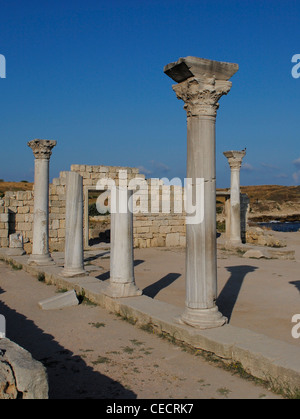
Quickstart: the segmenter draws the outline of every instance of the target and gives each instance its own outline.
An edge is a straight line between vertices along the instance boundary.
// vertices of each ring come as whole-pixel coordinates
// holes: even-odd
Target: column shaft
[[[62,275],[68,277],[85,275],[84,264],[83,237],[83,178],[77,172],[68,172],[66,178],[66,220],[65,243],[65,263]]]
[[[214,307],[217,294],[216,249],[216,190],[215,167],[214,157],[215,153],[215,118],[202,116],[204,117],[192,117],[188,118],[188,130],[187,141],[188,145],[187,160],[187,178],[191,179],[194,186],[198,177],[204,179],[204,218],[202,224],[187,224],[186,283],[186,307],[193,309],[205,309]]]
[[[234,243],[241,243],[241,228],[240,205],[240,173],[239,169],[232,169],[231,172],[231,228],[230,241]]]
[[[134,265],[133,240],[133,217],[132,206],[128,207],[128,203],[132,203],[131,197],[133,192],[125,188],[118,187],[111,193],[111,207],[117,210],[111,214],[111,250],[110,277],[108,294],[114,297],[124,297],[142,295],[141,291],[135,286]]]
[[[54,263],[49,253],[49,163],[52,152],[52,148],[56,145],[56,141],[40,140],[33,140],[27,144],[32,149],[35,156],[35,168],[34,191],[34,214],[33,237],[33,243],[32,254],[29,259],[29,264],[46,265]]]
[[[227,320],[219,311],[216,305],[217,290],[216,215],[216,176],[215,121],[219,105],[218,100],[230,91],[231,84],[228,80],[239,69],[236,64],[218,62],[194,57],[186,57],[168,65],[164,69],[165,73],[179,84],[172,86],[178,98],[184,101],[184,107],[187,113],[187,178],[192,179],[193,189],[195,190],[196,181],[202,179],[204,183],[204,220],[193,224],[187,223],[186,272],[186,306],[182,318],[183,322],[195,327],[202,329],[217,327],[224,325]],[[198,201],[197,206],[202,205]]]
[[[240,170],[243,158],[246,154],[244,150],[242,151],[228,151],[223,153],[228,160],[231,170],[230,207],[230,238],[229,240],[231,244],[238,244],[238,245],[242,243],[241,236],[241,214],[240,191]]]

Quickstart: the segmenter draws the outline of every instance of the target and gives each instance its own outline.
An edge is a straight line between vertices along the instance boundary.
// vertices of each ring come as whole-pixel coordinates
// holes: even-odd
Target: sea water
[[[286,232],[295,232],[300,230],[300,221],[292,222],[281,222],[274,221],[270,222],[258,223],[260,227],[266,227],[272,229],[273,231]]]

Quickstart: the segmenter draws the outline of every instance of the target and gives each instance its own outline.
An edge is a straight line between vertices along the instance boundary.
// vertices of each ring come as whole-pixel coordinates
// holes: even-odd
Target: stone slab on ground
[[[53,310],[62,309],[62,308],[75,306],[79,304],[79,301],[74,290],[71,291],[62,293],[62,294],[43,300],[38,303],[39,307],[43,310]]]
[[[228,242],[219,240],[218,245],[218,249],[225,249],[231,251],[239,252],[244,254],[250,251],[256,252],[260,252],[265,257],[269,259],[291,260],[295,260],[295,250],[288,248],[273,248],[265,246],[261,246],[245,244],[240,244],[236,245]],[[253,256],[248,256],[251,257]]]

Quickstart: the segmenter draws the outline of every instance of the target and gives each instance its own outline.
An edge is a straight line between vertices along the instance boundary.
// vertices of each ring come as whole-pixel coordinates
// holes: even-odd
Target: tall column
[[[115,298],[121,297],[138,296],[142,294],[135,284],[134,267],[133,240],[133,218],[132,201],[131,197],[133,192],[124,187],[116,187],[111,194],[111,206],[112,210],[111,217],[111,249],[110,276],[109,285],[106,293]]]
[[[203,221],[197,224],[187,224],[186,271],[186,306],[181,320],[187,324],[202,329],[218,327],[226,323],[227,319],[220,313],[216,305],[217,291],[217,255],[216,232],[216,212],[215,125],[217,110],[219,106],[218,101],[222,96],[230,91],[232,83],[227,80],[238,71],[238,65],[213,61],[194,57],[187,57],[166,66],[164,72],[179,84],[172,86],[178,98],[184,100],[187,114],[187,178],[191,179],[195,191],[196,179],[204,179],[204,216]],[[198,201],[197,205],[202,205]]]
[[[34,191],[34,215],[33,238],[33,245],[32,254],[29,259],[29,263],[42,266],[52,264],[54,263],[49,253],[49,163],[52,153],[52,149],[57,145],[56,141],[46,140],[33,140],[28,143],[28,145],[33,151],[35,158],[35,168]]]
[[[246,153],[243,149],[243,151],[228,151],[223,153],[228,160],[230,166],[231,172],[231,194],[230,205],[231,203],[230,212],[230,220],[231,218],[230,227],[230,237],[229,241],[233,244],[242,244],[241,235],[241,225],[240,192],[240,171],[243,157],[244,157]]]
[[[62,275],[66,277],[72,277],[86,275],[84,268],[83,234],[83,180],[82,176],[75,172],[68,172],[66,175],[66,220],[65,243],[65,263]]]

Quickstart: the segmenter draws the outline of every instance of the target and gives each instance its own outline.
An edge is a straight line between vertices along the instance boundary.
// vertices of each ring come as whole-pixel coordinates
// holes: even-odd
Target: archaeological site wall
[[[150,212],[146,214],[141,213],[134,215],[134,248],[185,246],[185,213],[178,214],[174,213],[172,190],[171,186],[171,197],[170,214],[151,213],[151,193],[149,189],[149,208]],[[9,235],[15,233],[22,233],[24,240],[24,248],[29,254],[32,249],[33,229],[34,191],[6,192],[4,198],[0,200],[0,247],[9,247]],[[88,200],[89,192],[95,191],[99,179],[113,179],[118,187],[120,171],[126,171],[129,183],[132,179],[145,180],[145,175],[139,173],[139,168],[80,165],[72,165],[70,170],[78,173],[83,177],[84,197],[84,226],[85,248],[89,247],[89,209]],[[55,178],[49,188],[49,241],[50,251],[63,251],[65,243],[66,172],[61,172],[59,178]]]

